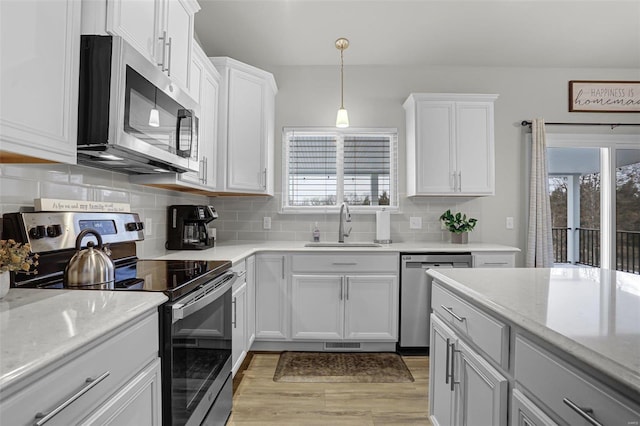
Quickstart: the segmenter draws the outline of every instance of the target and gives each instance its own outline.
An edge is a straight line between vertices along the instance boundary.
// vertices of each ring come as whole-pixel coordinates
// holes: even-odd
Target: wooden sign
[[[114,213],[121,212],[131,212],[130,205],[127,203],[103,202],[95,201],[73,200],[54,199],[41,198],[37,199],[34,199],[34,211],[64,211],[87,212],[110,212]]]
[[[572,112],[640,112],[640,81],[588,81],[574,80],[569,82],[569,111]]]

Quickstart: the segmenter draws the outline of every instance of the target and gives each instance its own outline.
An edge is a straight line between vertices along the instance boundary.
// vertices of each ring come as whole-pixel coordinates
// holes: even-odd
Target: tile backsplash
[[[150,258],[164,253],[166,238],[166,207],[173,204],[212,204],[219,214],[219,218],[211,224],[216,228],[218,241],[311,241],[314,223],[317,222],[321,233],[321,241],[338,241],[338,214],[279,214],[281,194],[271,197],[209,197],[154,188],[130,183],[127,175],[81,166],[54,164],[1,164],[0,169],[0,213],[13,212],[33,207],[35,198],[49,198],[130,203],[132,211],[139,213],[142,220],[151,219],[153,229],[145,231],[145,241],[138,243],[138,255],[142,258]],[[438,217],[447,209],[463,211],[479,220],[479,224],[469,237],[472,242],[482,241],[482,205],[479,199],[469,198],[421,197],[409,198],[400,194],[400,211],[391,214],[391,239],[396,242],[448,241],[449,233],[441,229]],[[364,214],[352,213],[352,231],[348,241],[371,242],[376,236],[375,214]],[[422,229],[409,229],[410,217],[420,217],[422,222]],[[271,229],[264,229],[263,221],[266,216],[271,219]]]
[[[166,207],[173,204],[209,204],[210,199],[207,197],[131,184],[127,175],[87,167],[56,164],[1,164],[0,169],[0,213],[14,212],[33,207],[35,198],[48,198],[129,203],[133,212],[139,213],[142,220],[151,219],[152,227],[151,232],[145,228],[145,240],[137,244],[138,256],[142,258],[151,258],[163,253],[166,240]]]

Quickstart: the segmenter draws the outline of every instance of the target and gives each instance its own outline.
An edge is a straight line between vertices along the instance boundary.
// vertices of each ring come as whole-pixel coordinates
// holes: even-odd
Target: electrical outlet
[[[153,225],[152,218],[148,217],[146,218],[145,219],[144,232],[147,237],[149,237],[153,235]]]
[[[422,229],[422,218],[420,217],[410,217],[409,225],[410,229]]]
[[[271,229],[271,217],[263,217],[263,229],[267,230],[270,229]]]
[[[512,217],[506,217],[506,228],[509,229],[514,229],[514,218]]]

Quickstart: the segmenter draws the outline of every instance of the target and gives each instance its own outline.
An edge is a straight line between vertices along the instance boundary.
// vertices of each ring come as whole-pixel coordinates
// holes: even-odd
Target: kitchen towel
[[[390,242],[390,212],[385,210],[376,212],[376,242]]]

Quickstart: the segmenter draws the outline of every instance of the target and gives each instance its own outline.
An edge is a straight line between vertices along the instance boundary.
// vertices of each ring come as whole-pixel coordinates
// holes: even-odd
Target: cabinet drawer
[[[292,272],[340,273],[352,273],[356,272],[367,273],[397,273],[399,265],[398,255],[385,253],[383,254],[375,253],[369,254],[344,252],[339,254],[306,254],[292,255]]]
[[[509,326],[485,314],[440,286],[434,281],[432,292],[432,309],[437,315],[461,334],[476,345],[501,366],[506,369],[508,364]]]
[[[76,423],[103,402],[153,359],[158,357],[158,313],[153,310],[153,314],[141,319],[133,326],[123,329],[108,340],[79,355],[70,354],[67,363],[28,386],[2,403],[2,423],[9,425],[33,425],[37,413],[48,413],[88,387],[87,379],[97,380],[96,384],[55,415],[47,425],[67,425]]]
[[[592,378],[587,378],[571,369],[541,348],[517,335],[515,346],[515,368],[514,372],[516,381],[538,398],[545,405],[565,422],[574,425],[587,423],[577,412],[568,405],[569,401],[574,403],[577,407],[594,410],[588,414],[604,425],[623,424],[636,424],[640,419],[640,406],[629,401],[614,392]]]
[[[510,268],[515,267],[515,255],[511,253],[507,254],[473,254],[473,267],[478,268],[497,268],[501,267]]]

